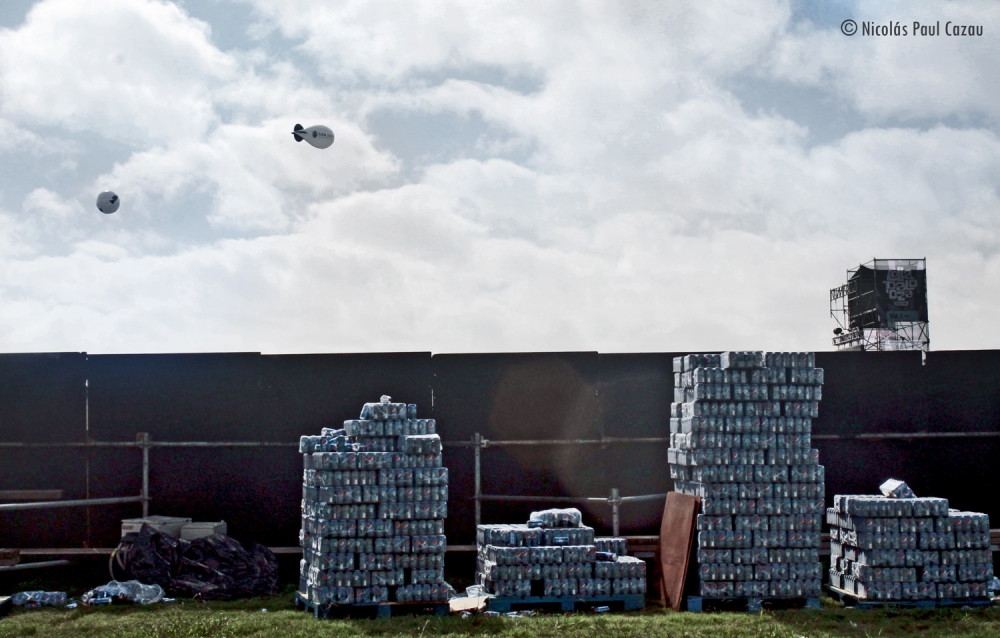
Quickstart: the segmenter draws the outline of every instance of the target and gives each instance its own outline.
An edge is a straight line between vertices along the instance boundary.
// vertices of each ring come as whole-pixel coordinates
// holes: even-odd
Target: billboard
[[[912,269],[898,268],[890,270],[876,268],[874,273],[876,296],[876,305],[879,324],[884,327],[895,328],[897,322],[928,322],[926,284],[926,271],[922,269]]]
[[[925,260],[892,260],[876,259],[868,264],[862,265],[850,273],[849,281],[852,285],[847,301],[850,328],[879,328],[896,329],[899,322],[928,322],[928,314]]]

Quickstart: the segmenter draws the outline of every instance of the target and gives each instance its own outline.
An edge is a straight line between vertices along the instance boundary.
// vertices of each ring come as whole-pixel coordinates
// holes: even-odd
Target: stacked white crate
[[[344,429],[324,429],[320,436],[303,436],[299,442],[304,461],[301,541],[304,557],[300,564],[300,593],[312,604],[371,604],[389,602],[447,601],[449,588],[444,579],[444,561],[447,542],[444,532],[448,495],[448,469],[442,466],[441,445],[434,419],[418,419],[415,404],[390,403],[385,396],[382,402],[364,405],[360,419],[344,421]]]
[[[820,596],[823,571],[818,557],[825,496],[824,469],[811,442],[811,422],[817,415],[822,394],[823,370],[815,367],[814,353],[725,352],[720,355],[690,355],[674,358],[675,395],[671,410],[671,446],[667,455],[675,491],[701,496],[702,512],[698,517],[697,565],[700,596],[711,598],[812,598]]]
[[[870,495],[836,495],[833,508],[827,509],[827,521],[831,527],[831,558],[830,579],[831,586],[859,599],[881,601],[903,601],[986,598],[993,571],[988,514],[949,509],[947,500],[942,498],[892,498]]]

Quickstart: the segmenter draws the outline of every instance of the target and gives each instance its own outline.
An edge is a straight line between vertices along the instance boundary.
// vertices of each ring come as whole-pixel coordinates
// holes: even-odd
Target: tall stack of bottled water
[[[697,354],[674,358],[675,389],[671,412],[670,474],[676,491],[701,497],[702,512],[697,519],[699,594],[704,597],[729,598],[818,597],[821,591],[822,567],[818,557],[825,495],[824,468],[819,464],[818,451],[811,446],[811,422],[817,415],[822,394],[823,370],[815,367],[814,353],[727,352],[720,354]]]
[[[443,577],[446,540],[444,532],[448,495],[448,468],[442,467],[441,444],[434,419],[417,419],[416,404],[391,403],[385,395],[379,403],[365,404],[359,419],[345,421],[342,429],[324,428],[320,436],[301,436],[300,447],[304,460],[302,515],[300,592],[316,604],[367,604],[389,602],[447,601],[449,588]]]
[[[525,599],[531,597],[566,597],[589,598],[646,593],[646,568],[644,560],[627,556],[627,546],[624,538],[595,538],[594,529],[582,524],[580,512],[575,509],[534,512],[528,524],[479,525],[477,529],[477,546],[478,552],[476,582],[487,594]]]
[[[831,557],[830,580],[832,586],[861,599],[876,600],[921,600],[985,598],[994,577],[990,541],[988,516],[983,513],[966,512],[949,509],[947,499],[856,495],[835,495],[833,508],[827,509],[827,521],[831,527]]]

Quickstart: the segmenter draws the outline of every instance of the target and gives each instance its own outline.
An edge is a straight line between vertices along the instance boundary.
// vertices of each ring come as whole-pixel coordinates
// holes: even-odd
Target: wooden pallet
[[[820,609],[820,597],[791,597],[787,598],[779,597],[727,598],[711,598],[700,596],[686,596],[686,603],[687,611],[693,612],[714,611],[743,611],[751,613],[758,613],[764,608],[776,610],[783,609]]]
[[[309,601],[307,597],[300,592],[296,592],[295,599],[295,608],[312,613],[318,619],[343,618],[347,617],[390,618],[394,616],[409,615],[428,615],[445,616],[450,613],[449,603],[437,601],[411,602],[388,602],[364,604],[342,605],[332,604],[317,604]]]
[[[858,610],[866,610],[889,607],[896,608],[916,608],[921,609],[963,606],[976,607],[983,607],[991,605],[991,600],[987,598],[952,599],[952,598],[928,600],[911,600],[889,601],[863,599],[847,591],[827,584],[824,588],[830,593],[832,597],[838,600],[848,607],[852,607]]]
[[[606,606],[616,611],[624,611],[642,609],[645,605],[645,594],[624,594],[620,595],[582,597],[578,596],[534,596],[525,598],[492,596],[487,599],[486,610],[502,613],[525,610],[546,610],[566,612],[572,612],[580,608],[588,608]]]

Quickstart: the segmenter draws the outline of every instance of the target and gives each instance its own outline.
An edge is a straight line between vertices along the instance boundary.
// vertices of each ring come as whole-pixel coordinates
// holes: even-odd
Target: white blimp
[[[109,214],[115,213],[118,209],[120,205],[120,199],[118,195],[111,191],[106,191],[99,194],[97,200],[97,207],[102,213]]]
[[[334,134],[331,129],[323,125],[318,125],[305,128],[299,124],[295,124],[292,134],[297,142],[306,141],[314,147],[321,149],[325,149],[331,146],[334,141]]]

